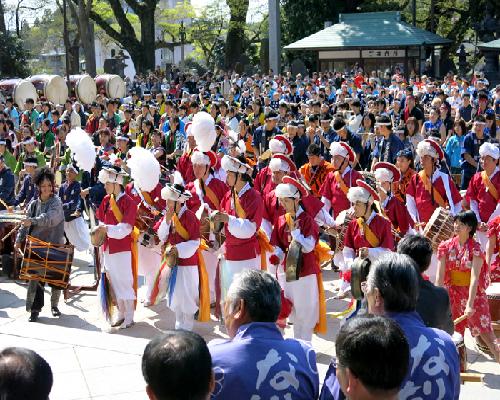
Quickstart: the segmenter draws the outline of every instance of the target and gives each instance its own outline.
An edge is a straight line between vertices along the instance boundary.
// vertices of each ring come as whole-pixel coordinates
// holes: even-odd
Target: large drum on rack
[[[96,83],[90,75],[84,74],[82,75],[73,75],[69,76],[71,88],[71,96],[77,98],[77,100],[84,104],[89,104],[93,102],[96,98],[97,92],[97,88]]]
[[[35,87],[40,97],[45,97],[49,101],[55,104],[64,104],[68,97],[68,89],[65,80],[61,76],[57,75],[33,75],[29,79]]]
[[[107,74],[97,75],[95,78],[98,93],[102,93],[109,98],[122,98],[126,96],[126,87],[125,83],[121,77],[117,75]]]
[[[6,79],[0,81],[0,98],[3,102],[7,97],[12,97],[14,101],[22,111],[24,108],[24,104],[27,98],[32,98],[35,102],[37,99],[37,92],[33,84],[29,80],[23,79]]]

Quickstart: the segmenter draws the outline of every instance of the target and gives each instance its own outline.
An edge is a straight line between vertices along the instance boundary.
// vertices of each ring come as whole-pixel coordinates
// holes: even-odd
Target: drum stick
[[[0,202],[8,211],[9,207],[6,202],[2,199],[0,197]]]
[[[463,321],[463,320],[467,319],[467,316],[465,315],[463,315],[459,317],[453,321],[454,325],[456,325]]]
[[[7,233],[1,240],[2,242],[6,240],[7,238],[21,227],[22,223],[20,221],[16,226]]]

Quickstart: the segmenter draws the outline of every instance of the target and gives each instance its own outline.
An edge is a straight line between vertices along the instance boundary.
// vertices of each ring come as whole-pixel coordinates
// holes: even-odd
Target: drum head
[[[31,98],[35,101],[38,99],[37,92],[34,86],[30,81],[26,80],[20,80],[15,87],[13,95],[14,100],[22,111],[24,108],[24,104],[27,98]]]
[[[457,347],[464,344],[464,339],[462,335],[458,332],[454,332],[452,336],[452,340],[456,346]]]
[[[108,97],[113,98],[121,98],[125,97],[126,93],[125,84],[121,77],[117,75],[109,75],[107,86]]]
[[[75,91],[76,96],[80,102],[84,104],[88,104],[92,103],[95,99],[97,95],[97,89],[96,84],[93,78],[88,75],[83,75],[76,84]]]
[[[45,95],[47,99],[55,104],[64,104],[64,103],[68,97],[68,91],[67,86],[65,80],[60,76],[54,75],[47,76],[48,80],[45,86]]]
[[[486,294],[488,298],[491,298],[500,299],[500,282],[495,282],[497,283],[491,283],[486,290]]]

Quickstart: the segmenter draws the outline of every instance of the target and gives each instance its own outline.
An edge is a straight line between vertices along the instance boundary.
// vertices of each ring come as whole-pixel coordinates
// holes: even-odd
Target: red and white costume
[[[132,251],[131,253],[132,238],[131,234],[135,223],[137,209],[133,201],[125,192],[121,192],[114,200],[123,217],[119,223],[113,211],[110,201],[112,201],[110,195],[106,195],[97,210],[96,215],[101,224],[106,226],[107,235],[102,248],[103,252],[103,264],[115,297],[117,302],[118,312],[118,320],[124,319],[122,327],[129,327],[133,322],[136,295],[134,289],[134,278],[132,268]],[[99,180],[104,183],[110,182],[123,184],[123,176],[112,171],[112,169],[102,169],[99,175]]]
[[[174,217],[167,223],[163,217],[158,228],[158,235],[160,240],[176,247],[178,254],[178,262],[173,293],[168,293],[167,297],[171,297],[171,301],[167,300],[167,305],[175,314],[176,319],[175,326],[176,329],[192,330],[194,323],[194,316],[199,306],[199,273],[198,268],[199,260],[197,251],[200,245],[200,223],[194,212],[189,210],[184,203],[177,214],[178,220],[189,236],[188,241],[184,239],[175,228]],[[165,200],[172,200],[178,202],[183,203],[189,198],[189,192],[180,193],[171,185],[167,184],[162,190],[162,198]]]
[[[156,272],[157,272],[161,262],[161,248],[160,244],[148,247],[144,245],[143,236],[149,232],[140,232],[138,243],[138,273],[144,277],[146,289],[145,299],[150,298]],[[137,188],[135,184],[132,182],[126,186],[125,191],[130,197],[134,203],[137,210],[140,207],[144,208],[149,211],[150,216],[153,220],[153,212],[159,213],[164,209],[166,205],[165,201],[161,197],[161,192],[162,186],[158,183],[152,191],[146,192],[146,198],[144,193]],[[151,199],[153,204],[149,204],[149,199]],[[147,195],[150,198],[146,199]],[[145,305],[148,305],[146,300]]]
[[[347,196],[348,190],[352,187],[357,186],[356,181],[363,180],[363,176],[359,172],[352,169],[350,165],[354,162],[356,158],[354,150],[346,143],[342,142],[333,142],[330,146],[330,153],[332,157],[339,156],[344,157],[344,163],[348,164],[342,173],[339,171],[333,171],[328,174],[321,188],[321,200],[324,204],[324,211],[334,219],[337,225],[344,224],[343,217],[346,210],[350,209],[351,204]],[[340,251],[334,254],[334,262],[342,271],[347,269],[344,260],[343,255]]]
[[[313,218],[299,206],[295,215],[295,219],[299,227],[291,231],[285,215],[281,215],[273,229],[271,237],[271,244],[275,249],[275,255],[279,258],[281,266],[286,263],[286,255],[292,239],[299,242],[302,248],[302,267],[298,280],[283,283],[284,297],[292,302],[292,312],[290,317],[293,321],[294,338],[311,341],[314,328],[319,321],[319,306],[318,277],[321,273],[318,259],[314,251],[319,239],[319,228]],[[289,183],[282,183],[277,186],[276,193],[277,197],[298,198],[304,193],[296,185]],[[286,177],[283,182],[287,182]]]
[[[472,316],[465,320],[455,326],[456,331],[463,336],[466,327],[469,327],[472,335],[477,336],[481,333],[493,332],[488,302],[485,291],[489,284],[488,273],[488,267],[485,261],[485,255],[477,241],[470,239],[462,247],[460,244],[457,236],[440,244],[438,248],[438,258],[440,259],[444,257],[446,261],[445,268],[444,285],[447,289],[449,294],[453,319],[457,319],[464,314],[469,296],[469,287],[470,283],[463,279],[464,274],[470,277],[472,265],[473,256],[482,258],[482,267],[478,278],[479,280],[473,306],[475,312]],[[458,272],[460,280],[454,275]]]
[[[494,196],[500,196],[500,168],[497,166],[490,176],[482,176],[487,173],[484,171],[476,173],[472,178],[469,184],[466,195],[469,201],[470,209],[475,213],[479,223],[488,223],[500,214],[500,209],[499,198]],[[481,157],[489,156],[496,160],[500,157],[500,153],[499,148],[495,144],[487,142],[480,146],[479,152]],[[487,238],[487,234],[478,230],[476,232],[477,238],[483,251],[486,249]],[[485,182],[485,180],[490,182],[497,193],[493,194]]]
[[[380,202],[381,210],[385,217],[389,219],[392,225],[393,229],[399,232],[400,236],[405,236],[408,232],[413,233],[413,222],[405,205],[389,191],[385,200]],[[381,183],[388,182],[391,188],[394,181],[398,182],[401,178],[401,174],[397,168],[392,164],[385,162],[379,162],[374,165],[374,173],[376,181]]]
[[[263,203],[261,195],[247,183],[236,193],[229,191],[226,193],[221,202],[221,210],[229,215],[229,222],[224,226],[226,239],[223,246],[224,261],[221,269],[222,290],[227,290],[232,281],[234,275],[246,269],[261,269],[260,249],[257,237],[257,233],[261,225],[263,212]],[[224,156],[222,160],[222,167],[226,172],[243,173],[249,172],[251,168],[246,164],[241,163],[238,159],[228,156]],[[235,202],[238,202],[245,215],[244,216],[238,216]]]
[[[276,185],[272,181],[272,173],[271,164],[261,169],[257,174],[254,180],[254,188],[261,193],[263,198],[271,191],[275,189]],[[282,154],[288,156],[292,153],[293,147],[291,143],[287,138],[282,135],[277,135],[269,141],[269,148],[273,155],[278,154]]]
[[[495,246],[494,244],[493,252],[491,260],[490,271],[490,277],[491,283],[496,283],[500,282],[500,259],[499,255],[500,249],[500,215],[488,222],[488,229],[487,234],[488,238],[494,237]]]
[[[186,189],[191,192],[191,197],[186,204],[189,210],[194,212],[200,221],[204,211],[209,215],[214,211],[220,211],[221,207],[221,200],[229,190],[226,183],[216,178],[211,172],[207,179],[203,182],[197,179],[187,184]],[[215,283],[218,258],[217,249],[210,248],[207,250],[203,250],[203,255],[208,275],[210,292],[210,298],[215,302]],[[195,150],[192,155],[192,161],[194,165],[205,165],[207,169],[213,167],[217,164],[217,159],[215,153],[211,151],[207,152],[203,152]],[[205,239],[212,242],[215,238],[211,232],[209,237]]]
[[[344,240],[344,247],[343,251],[344,265],[343,274],[344,286],[341,290],[347,290],[346,283],[350,282],[350,268],[355,258],[359,255],[358,253],[361,248],[368,248],[368,257],[372,263],[387,252],[394,251],[394,240],[391,231],[391,224],[389,220],[378,214],[373,210],[366,222],[360,218],[351,220],[348,225]],[[358,187],[354,187],[350,189],[348,194],[350,202],[354,204],[357,202],[365,203],[368,207],[369,200],[379,200],[378,194],[365,181],[357,180]],[[375,235],[370,242],[369,234]],[[377,242],[378,246],[374,244],[373,240]]]
[[[436,193],[445,201],[449,208],[451,214],[455,215],[462,210],[462,198],[451,177],[437,169],[429,179],[431,184],[432,191],[434,198],[431,195],[430,191],[426,188],[423,180],[421,176],[422,171],[414,175],[411,179],[406,192],[406,204],[411,217],[415,223],[427,223],[439,205],[435,199]],[[417,145],[417,152],[421,158],[425,155],[428,155],[435,159],[443,160],[444,154],[439,145],[434,141],[430,139],[426,139]],[[433,282],[436,276],[438,263],[436,255],[433,254],[430,266],[427,273]]]

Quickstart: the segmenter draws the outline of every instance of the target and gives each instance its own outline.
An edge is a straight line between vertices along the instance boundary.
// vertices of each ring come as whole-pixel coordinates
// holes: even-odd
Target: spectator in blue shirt
[[[445,151],[450,162],[450,168],[452,174],[461,174],[461,167],[460,169],[462,151],[465,135],[467,130],[465,122],[462,118],[459,120],[454,122],[453,128],[454,132],[452,136],[447,140],[445,147]]]

